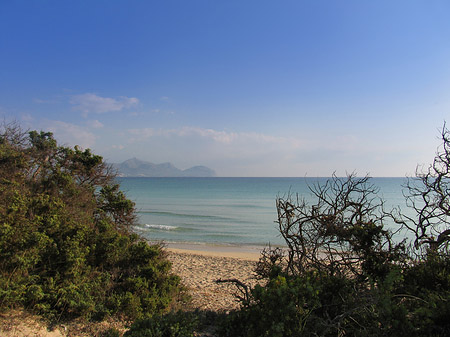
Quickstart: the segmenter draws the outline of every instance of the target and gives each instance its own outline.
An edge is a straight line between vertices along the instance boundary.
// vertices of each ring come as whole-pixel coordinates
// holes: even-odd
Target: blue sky
[[[221,176],[327,176],[355,171],[360,175],[385,176],[413,175],[416,165],[430,163],[439,144],[438,134],[450,110],[450,1],[262,1],[213,1],[209,0],[151,1],[39,1],[1,0],[0,5],[0,119],[19,121],[25,128],[52,131],[61,143],[91,148],[110,162],[118,162],[134,157],[157,163],[168,161],[183,169],[195,165],[208,165]]]

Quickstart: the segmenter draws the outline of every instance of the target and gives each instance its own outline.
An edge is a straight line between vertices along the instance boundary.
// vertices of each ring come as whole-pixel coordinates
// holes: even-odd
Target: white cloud
[[[287,169],[291,169],[302,153],[308,150],[304,141],[296,138],[275,136],[262,133],[250,132],[232,132],[228,131],[186,126],[174,129],[157,129],[151,128],[129,129],[129,149],[135,149],[137,155],[155,162],[173,161],[177,160],[180,165],[186,167],[201,164],[217,169],[218,174],[231,175],[253,175],[273,175],[280,163],[285,163]]]
[[[105,127],[104,126],[104,124],[97,120],[89,120],[87,124],[89,127],[97,129]]]
[[[300,146],[300,142],[297,140],[292,138],[282,137],[273,136],[260,133],[250,132],[235,132],[219,131],[211,129],[207,129],[190,127],[184,127],[179,131],[178,135],[182,136],[187,135],[196,135],[200,136],[204,138],[209,138],[219,143],[226,144],[240,143],[242,142],[246,143],[273,144],[278,144],[289,143],[295,146]]]
[[[95,135],[84,128],[80,126],[60,121],[51,121],[46,125],[45,129],[53,132],[55,137],[60,144],[66,144],[72,147],[77,145],[85,149],[90,148],[95,144],[96,139]]]
[[[70,100],[70,104],[74,105],[74,109],[81,111],[86,114],[89,113],[103,113],[113,111],[120,111],[124,109],[132,107],[138,104],[139,100],[134,97],[130,97],[120,96],[118,99],[106,97],[102,97],[92,93],[84,93],[86,94],[76,95],[72,96]]]
[[[299,140],[292,138],[272,136],[260,133],[232,132],[186,126],[178,129],[155,129],[151,128],[133,129],[128,130],[133,136],[132,141],[139,141],[139,139],[144,139],[152,137],[164,136],[165,137],[198,137],[211,140],[217,143],[226,144],[248,143],[271,144],[284,144],[288,143],[296,147],[300,147],[301,143]]]
[[[311,134],[305,132],[298,136],[279,136],[253,132],[238,132],[186,126],[180,128],[168,129],[144,128],[127,130],[129,143],[127,148],[134,149],[136,154],[155,162],[160,162],[177,160],[183,163],[186,167],[200,163],[216,169],[219,174],[253,176],[251,175],[276,176],[281,175],[292,176],[309,174],[327,176],[336,170],[341,174],[355,170],[363,175],[374,166],[373,158],[378,154],[387,155],[386,151],[360,141],[358,135],[346,134]],[[371,160],[360,160],[367,157],[369,152]]]
[[[158,130],[151,128],[142,128],[140,129],[129,129],[128,132],[133,136],[130,140],[130,142],[139,142],[152,137],[159,136],[166,136],[170,135],[173,131],[174,130],[164,130],[160,129]]]

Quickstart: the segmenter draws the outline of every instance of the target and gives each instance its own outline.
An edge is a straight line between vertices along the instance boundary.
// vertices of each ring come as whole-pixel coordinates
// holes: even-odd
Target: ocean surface
[[[315,183],[325,182],[327,178],[118,178],[122,190],[126,193],[127,197],[136,203],[138,222],[134,230],[150,241],[164,241],[168,243],[195,243],[225,245],[247,245],[264,246],[268,244],[275,245],[284,245],[277,228],[276,198],[296,194],[314,203],[314,200],[308,187]],[[405,210],[405,203],[402,191],[406,178],[372,178],[371,182],[379,188],[379,196],[385,200],[386,210],[399,205]]]

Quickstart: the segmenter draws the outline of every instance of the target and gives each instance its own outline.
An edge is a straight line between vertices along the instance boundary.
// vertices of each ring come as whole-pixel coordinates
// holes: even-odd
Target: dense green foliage
[[[124,335],[124,337],[193,337],[195,328],[199,326],[198,313],[178,311],[137,321],[131,327]]]
[[[100,318],[104,316],[119,313],[130,318],[146,317],[165,310],[180,291],[179,278],[170,274],[170,265],[160,246],[150,246],[129,230],[134,220],[134,204],[126,198],[114,181],[114,175],[100,157],[87,150],[58,146],[51,133],[37,132],[23,133],[16,125],[5,125],[0,135],[0,309],[19,305],[57,318],[63,316],[79,316]]]

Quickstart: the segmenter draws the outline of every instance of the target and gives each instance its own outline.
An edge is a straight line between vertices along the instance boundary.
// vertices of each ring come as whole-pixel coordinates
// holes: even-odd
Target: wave
[[[161,230],[168,231],[177,230],[178,228],[179,227],[167,225],[162,225],[148,224],[144,224],[145,227],[151,229]]]

